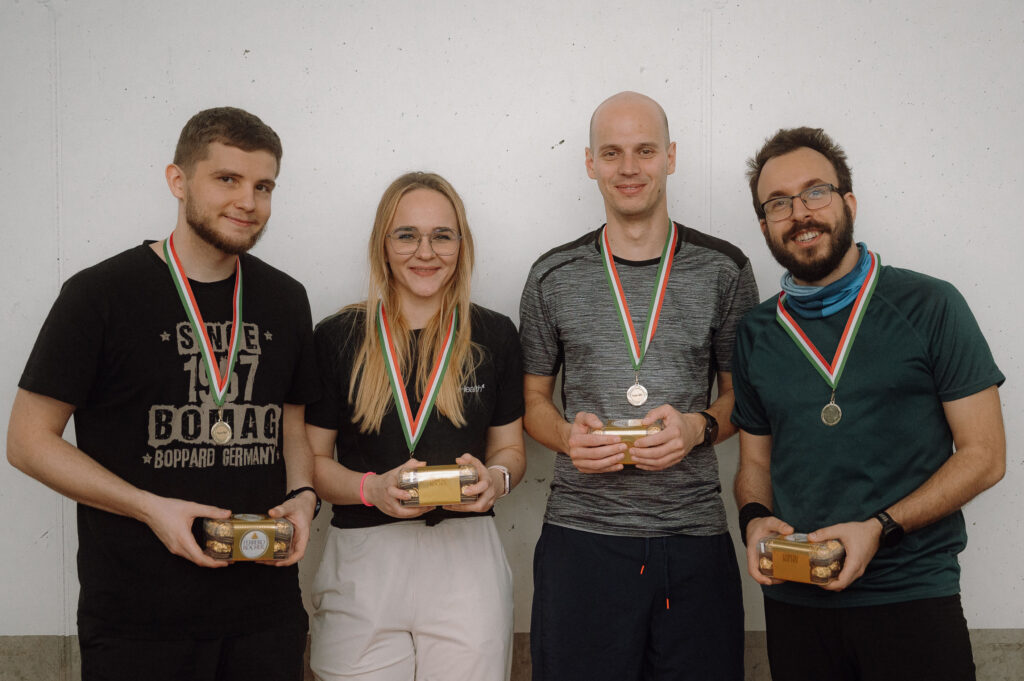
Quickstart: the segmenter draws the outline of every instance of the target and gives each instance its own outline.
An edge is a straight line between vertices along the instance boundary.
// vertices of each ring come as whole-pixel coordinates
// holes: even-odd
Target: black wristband
[[[757,518],[770,517],[774,515],[773,511],[762,504],[756,502],[752,502],[744,505],[739,511],[739,522],[742,544],[747,545],[747,539],[746,535],[748,526],[751,521]]]
[[[284,502],[292,499],[307,491],[313,492],[316,502],[313,518],[316,518],[320,511],[321,507],[321,500],[312,486],[305,486],[290,491],[285,495]]]

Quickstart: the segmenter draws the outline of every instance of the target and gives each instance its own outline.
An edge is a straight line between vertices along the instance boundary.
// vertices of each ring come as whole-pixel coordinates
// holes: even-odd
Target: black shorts
[[[933,681],[974,681],[975,670],[969,636],[959,595],[883,605],[842,608],[820,608],[800,606],[765,598],[768,652],[773,681],[823,680],[838,681],[906,681],[914,679]]]
[[[302,681],[304,672],[304,655],[307,639],[307,629],[290,626],[235,636],[207,639],[139,640],[92,634],[80,635],[82,681]]]
[[[692,679],[696,681],[743,681],[743,611],[739,573],[733,544],[728,534],[707,537],[685,536],[642,538],[603,535],[544,524],[534,557],[534,591],[531,633],[533,681],[662,681]]]

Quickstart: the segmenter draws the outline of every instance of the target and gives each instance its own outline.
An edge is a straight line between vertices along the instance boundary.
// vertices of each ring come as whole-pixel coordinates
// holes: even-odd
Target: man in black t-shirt
[[[307,620],[300,598],[295,564],[304,553],[317,500],[312,488],[312,458],[304,432],[304,405],[317,398],[310,311],[304,289],[297,281],[247,254],[266,226],[281,155],[280,138],[255,115],[225,106],[197,113],[184,128],[165,178],[178,203],[177,223],[166,241],[144,243],[76,274],[66,282],[40,333],[19,384],[9,427],[8,458],[16,467],[78,502],[80,600],[78,613],[83,679],[301,679]],[[229,563],[206,556],[192,533],[197,518],[227,518],[233,513],[267,513],[293,522],[294,536],[290,556],[271,564]],[[75,418],[77,447],[62,438],[71,415]]]

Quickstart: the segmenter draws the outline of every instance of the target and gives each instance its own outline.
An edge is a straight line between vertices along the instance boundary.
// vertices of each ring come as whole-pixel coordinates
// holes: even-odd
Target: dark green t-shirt
[[[953,453],[953,442],[942,404],[968,396],[1005,381],[972,314],[959,292],[949,283],[906,270],[882,266],[877,287],[858,332],[834,397],[843,414],[839,425],[824,426],[819,415],[832,390],[776,320],[777,296],[763,302],[744,318],[738,330],[733,370],[736,403],[731,421],[749,433],[772,436],[771,467],[774,513],[803,533],[838,523],[865,520],[921,486]],[[787,583],[764,588],[767,597],[800,605],[835,607],[879,604],[950,595],[960,592],[958,555],[967,544],[963,514],[959,512],[909,534],[897,548],[880,549],[862,577],[838,594],[810,585]],[[849,307],[825,319],[795,319],[824,357],[831,361],[849,314]]]

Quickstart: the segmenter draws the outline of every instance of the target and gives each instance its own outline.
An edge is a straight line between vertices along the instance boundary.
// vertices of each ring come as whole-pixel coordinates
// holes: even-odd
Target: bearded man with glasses
[[[748,163],[753,204],[770,251],[785,268],[781,292],[755,308],[739,325],[733,367],[735,402],[732,421],[740,430],[740,464],[735,483],[742,538],[747,545],[748,573],[763,587],[770,666],[775,679],[889,680],[918,679],[962,681],[975,678],[970,640],[960,600],[958,554],[967,545],[962,505],[1002,478],[1005,468],[1005,439],[998,389],[1004,379],[966,302],[951,284],[917,273],[882,265],[878,255],[852,240],[857,203],[844,150],[818,128],[780,129]],[[809,542],[841,541],[846,561],[835,579],[821,585],[779,580],[773,561],[757,549],[761,538],[807,532]]]

